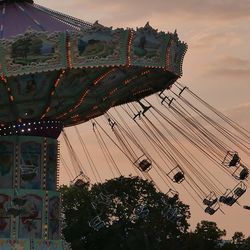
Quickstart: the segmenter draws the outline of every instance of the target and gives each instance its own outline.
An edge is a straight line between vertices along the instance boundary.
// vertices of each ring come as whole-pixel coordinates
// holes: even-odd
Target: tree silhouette
[[[187,219],[190,215],[188,206],[184,205],[179,201],[174,201],[162,193],[157,191],[153,184],[138,177],[129,177],[131,178],[119,177],[91,187],[87,182],[81,187],[62,187],[63,211],[66,225],[63,231],[66,240],[71,243],[73,250],[91,249],[110,249],[127,249],[149,250],[164,249],[177,249],[182,245],[180,240],[185,234],[189,226]],[[93,222],[105,222],[105,226],[98,230],[90,227],[88,222],[92,222],[99,215],[98,219]],[[174,208],[173,212],[178,210],[178,218],[174,219],[164,216]]]

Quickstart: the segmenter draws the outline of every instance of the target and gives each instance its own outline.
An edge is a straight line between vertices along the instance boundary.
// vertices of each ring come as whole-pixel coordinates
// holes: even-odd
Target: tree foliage
[[[120,250],[174,250],[178,249],[183,250],[250,250],[250,237],[246,238],[241,232],[236,232],[231,240],[225,241],[226,231],[219,229],[215,222],[203,221],[197,224],[196,229],[192,232],[188,232],[189,225],[187,221],[190,217],[189,207],[177,199],[174,199],[156,190],[155,186],[150,182],[137,177],[121,177],[115,179],[109,180],[102,184],[97,184],[92,186],[88,183],[83,182],[78,185],[65,186],[61,187],[64,222],[64,227],[63,231],[65,239],[70,242],[73,250]]]
[[[131,177],[129,178],[121,177],[107,181],[103,184],[98,184],[91,187],[87,182],[81,188],[74,186],[61,188],[63,204],[63,210],[65,221],[65,225],[63,232],[66,240],[71,243],[73,250],[92,249],[139,249],[151,250],[158,249],[176,249],[176,242],[187,232],[189,225],[187,220],[190,216],[189,207],[178,201],[173,200],[166,195],[156,190],[153,184],[138,177]],[[92,220],[98,216],[105,223],[105,227],[96,230],[89,225]],[[173,212],[178,215],[174,219],[169,216]]]

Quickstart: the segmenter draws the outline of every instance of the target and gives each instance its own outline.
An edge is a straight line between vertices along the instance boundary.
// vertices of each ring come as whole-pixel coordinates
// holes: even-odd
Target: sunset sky
[[[180,39],[188,44],[189,48],[184,61],[183,76],[179,81],[188,86],[211,104],[225,113],[249,130],[250,130],[250,49],[250,0],[177,0],[173,1],[163,0],[139,0],[135,1],[129,0],[124,1],[118,0],[57,0],[53,1],[45,0],[36,0],[35,2],[45,6],[90,22],[98,21],[105,26],[122,27],[130,27],[134,28],[144,26],[148,20],[151,26],[160,30],[173,32],[176,28]],[[221,228],[225,228],[229,234],[235,231],[241,231],[250,236],[250,221],[249,219],[250,211],[246,211],[236,205],[230,209],[226,209],[226,215],[220,214],[213,217],[206,216],[203,211],[192,205],[192,224],[196,223],[202,219],[215,220]],[[250,205],[250,196],[249,191],[242,201],[242,205],[246,204]],[[91,136],[86,133],[85,138],[87,138],[86,143],[91,140]],[[90,144],[91,149],[95,151],[95,144]],[[78,126],[83,134],[84,127]],[[245,161],[250,165],[250,158]],[[74,140],[73,134],[71,139]],[[248,220],[243,219],[248,217]]]

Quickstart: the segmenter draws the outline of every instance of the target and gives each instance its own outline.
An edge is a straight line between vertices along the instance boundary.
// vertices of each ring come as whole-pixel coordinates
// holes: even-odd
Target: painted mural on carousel
[[[42,155],[41,148],[41,144],[36,142],[26,142],[21,144],[20,165],[20,188],[27,189],[40,189],[41,187],[41,153]]]

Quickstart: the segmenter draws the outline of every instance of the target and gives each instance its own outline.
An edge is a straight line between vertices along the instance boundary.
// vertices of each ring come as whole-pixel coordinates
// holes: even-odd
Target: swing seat
[[[168,203],[171,205],[175,204],[179,199],[179,195],[177,194],[176,194],[172,197],[170,197]]]
[[[177,201],[179,199],[179,195],[178,191],[171,189],[169,189],[169,190],[166,194],[167,197],[171,199],[172,198],[176,199]]]
[[[241,171],[239,175],[239,179],[241,180],[245,180],[249,175],[249,171],[245,166]]]
[[[242,196],[246,191],[246,189],[243,189],[239,187],[237,187],[234,191],[234,193],[238,198]]]
[[[179,184],[185,180],[185,176],[184,172],[180,166],[178,165],[167,174],[171,179],[174,182]]]
[[[247,178],[249,175],[249,171],[247,167],[241,164],[239,164],[236,169],[232,174],[232,175],[235,179],[243,181],[243,180],[247,179]]]
[[[205,213],[208,213],[210,215],[216,214],[214,213],[218,210],[213,209],[212,207],[208,206],[207,208],[206,206]]]
[[[228,166],[230,167],[235,166],[239,163],[240,159],[237,153],[235,153],[232,158],[233,159],[229,162]]]
[[[216,195],[213,191],[211,191],[208,196],[206,196],[203,200],[203,204],[207,206],[211,207],[218,202],[218,199]]]
[[[222,162],[223,165],[227,167],[238,167],[240,163],[240,159],[239,154],[235,151],[228,151],[223,161]]]
[[[229,206],[231,206],[238,200],[236,199],[232,196],[227,196],[229,197],[223,196],[222,195],[219,199],[220,202],[225,204]]]
[[[143,206],[137,209],[136,210],[136,214],[138,218],[142,219],[146,218],[149,214],[149,209],[145,206]]]
[[[150,163],[147,159],[143,159],[140,163],[139,161],[139,166],[138,166],[140,170],[144,172],[148,172],[151,168],[152,165],[151,162]]]
[[[213,206],[218,200],[217,198],[213,199],[209,199],[205,198],[203,201],[203,204],[209,207]]]
[[[74,186],[80,188],[84,186],[84,181],[80,179],[79,179],[75,181]]]
[[[99,216],[97,216],[90,221],[89,222],[89,226],[95,230],[96,231],[98,231],[104,227],[105,227],[105,222],[102,220],[101,219]]]
[[[176,173],[173,177],[174,182],[179,183],[181,183],[185,178],[184,174],[181,172],[177,172],[179,173]]]

